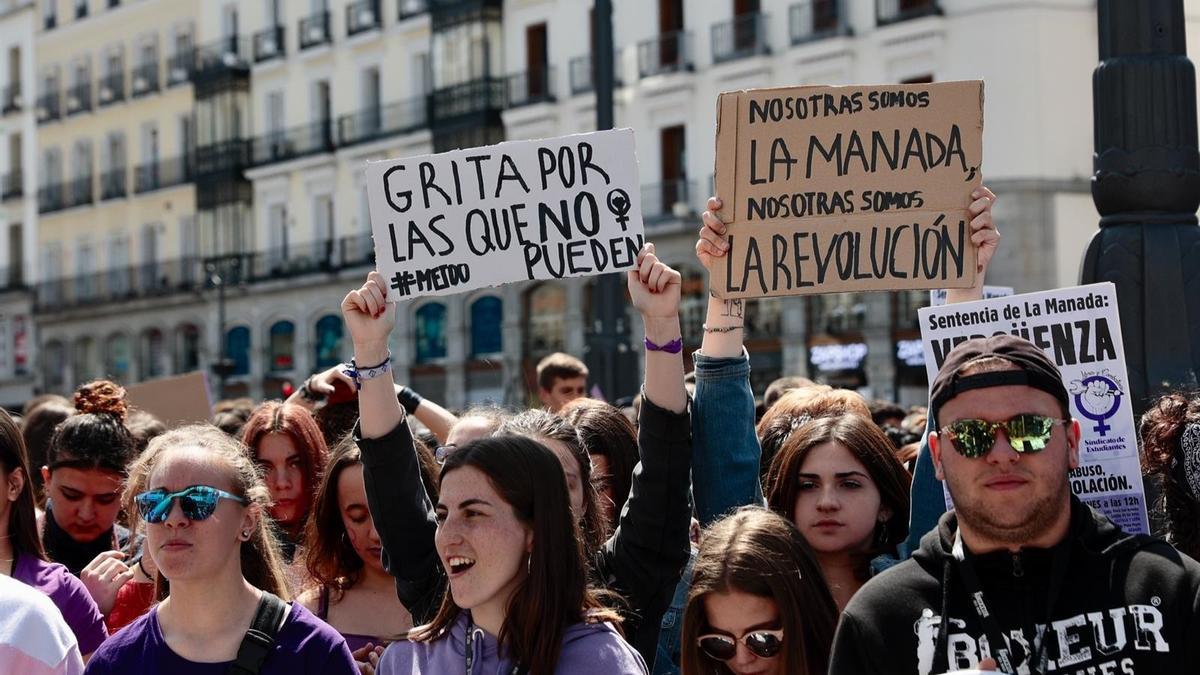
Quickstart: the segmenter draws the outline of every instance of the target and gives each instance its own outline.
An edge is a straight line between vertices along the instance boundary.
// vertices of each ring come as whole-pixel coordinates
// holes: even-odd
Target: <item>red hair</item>
[[[299,453],[301,470],[304,478],[305,494],[311,496],[319,482],[319,473],[328,459],[328,448],[321,431],[311,413],[302,406],[274,401],[267,401],[254,409],[242,430],[242,441],[250,450],[254,459],[258,459],[258,447],[264,437],[274,433],[284,434],[290,438]]]

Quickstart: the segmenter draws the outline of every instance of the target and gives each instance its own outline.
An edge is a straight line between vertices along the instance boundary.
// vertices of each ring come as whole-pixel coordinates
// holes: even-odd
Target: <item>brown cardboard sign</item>
[[[151,380],[127,387],[126,391],[127,397],[132,406],[155,415],[170,428],[192,423],[203,423],[209,420],[211,413],[211,407],[205,373],[200,370],[188,374]]]
[[[729,248],[723,265],[712,271],[711,288],[721,298],[740,298],[870,290],[962,288],[975,284],[976,250],[969,237],[971,192],[981,183],[983,112],[983,81],[960,81],[928,84],[828,87],[822,86],[758,89],[721,93],[717,108],[715,191],[724,203],[719,215],[729,226]]]

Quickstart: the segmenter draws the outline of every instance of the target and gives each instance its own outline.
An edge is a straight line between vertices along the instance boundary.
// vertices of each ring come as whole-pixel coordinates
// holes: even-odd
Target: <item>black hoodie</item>
[[[1009,646],[1015,673],[1038,673],[1029,657],[1036,633],[1044,631],[1046,673],[1069,675],[1145,675],[1200,673],[1200,564],[1161,541],[1145,535],[1127,535],[1104,516],[1072,497],[1069,535],[1054,548],[964,555],[976,571],[985,604]],[[991,653],[983,623],[965,588],[966,580],[953,554],[957,525],[954,512],[943,515],[937,529],[926,534],[913,558],[873,578],[851,600],[841,618],[835,638],[829,671],[832,675],[879,674],[926,675],[974,667]],[[1054,583],[1052,571],[1054,555],[1062,555],[1062,583]],[[940,636],[947,624],[949,640]]]

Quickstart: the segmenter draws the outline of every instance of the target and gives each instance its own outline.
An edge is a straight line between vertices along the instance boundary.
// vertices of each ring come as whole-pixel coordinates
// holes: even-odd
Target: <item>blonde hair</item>
[[[126,513],[136,513],[134,497],[147,489],[151,473],[166,452],[177,447],[193,447],[201,449],[228,467],[233,493],[245,498],[248,506],[256,505],[262,510],[249,540],[240,545],[241,573],[251,585],[289,601],[290,597],[283,572],[282,558],[267,510],[270,500],[269,492],[260,469],[244,445],[214,426],[206,425],[190,425],[169,431],[151,440],[145,451],[130,465],[123,498]],[[169,582],[159,573],[156,582],[156,597],[160,600],[169,595]],[[141,518],[132,518],[131,527],[135,535],[141,523]]]

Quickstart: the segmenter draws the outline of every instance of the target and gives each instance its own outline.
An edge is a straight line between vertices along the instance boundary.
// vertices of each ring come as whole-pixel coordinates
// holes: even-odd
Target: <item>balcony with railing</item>
[[[734,17],[730,20],[711,26],[712,56],[714,63],[721,63],[770,53],[767,30],[767,14],[755,12]]]
[[[81,176],[70,182],[67,187],[64,206],[68,208],[90,204],[95,201],[94,183],[92,174],[91,175]]]
[[[135,168],[134,192],[139,194],[187,183],[192,180],[192,170],[191,161],[186,157],[176,157],[165,160],[159,160],[140,165]]]
[[[332,119],[315,123],[267,133],[252,140],[251,163],[256,166],[279,162],[331,151],[335,148]]]
[[[83,82],[67,89],[65,95],[66,100],[65,105],[65,112],[67,116],[87,112],[92,110],[92,87],[90,82]]]
[[[839,35],[847,35],[851,32],[842,0],[808,0],[789,7],[789,34],[792,46]]]
[[[330,12],[322,11],[303,18],[299,20],[299,45],[301,50],[317,47],[331,42],[330,19]]]
[[[196,55],[195,50],[188,49],[172,54],[167,58],[166,79],[166,86],[170,87],[186,83],[190,80],[194,70]]]
[[[551,66],[542,66],[525,72],[510,75],[506,77],[507,85],[508,107],[517,107],[555,101],[555,69]]]
[[[43,214],[61,210],[64,208],[64,199],[63,201],[64,187],[62,183],[55,183],[40,187],[38,193],[38,205],[39,213]]]
[[[507,101],[507,82],[500,78],[484,77],[435,90],[431,95],[431,125],[437,125],[466,116],[503,110]]]
[[[98,105],[102,107],[126,100],[125,84],[125,78],[123,72],[114,72],[100,79],[98,89]]]
[[[592,56],[590,54],[572,58],[569,63],[569,82],[571,94],[578,95],[594,91],[595,87],[594,76],[594,66]],[[623,86],[620,70],[620,59],[615,57],[613,61],[614,73],[614,86],[619,87]]]
[[[20,83],[14,83],[3,88],[2,110],[0,110],[0,114],[7,115],[21,111],[23,107],[22,88]]]
[[[0,186],[0,200],[7,201],[23,197],[23,173],[22,169],[18,167],[3,176],[2,186]]]
[[[428,0],[399,0],[398,7],[398,20],[402,21],[419,16],[428,12],[429,8]]]
[[[284,57],[286,53],[285,34],[285,26],[277,25],[255,33],[253,37],[253,50],[255,63],[260,63],[269,60]]]
[[[251,56],[250,39],[235,36],[229,36],[196,48],[194,54],[194,61],[192,71],[193,75],[203,74],[208,75],[228,71],[248,69]]]
[[[662,34],[650,39],[640,42],[637,46],[639,77],[644,78],[662,74],[694,70],[691,33],[686,31],[676,31]]]
[[[53,121],[60,119],[62,115],[61,106],[61,94],[57,89],[55,91],[43,94],[37,99],[37,119],[39,123],[43,123]]]
[[[126,167],[122,166],[105,171],[101,176],[100,185],[101,194],[99,199],[104,200],[123,198],[128,195],[128,180]]]
[[[349,3],[345,8],[346,14],[346,25],[347,35],[351,36],[380,28],[382,24],[382,19],[379,0],[361,0]]]
[[[155,61],[144,63],[134,68],[132,72],[131,95],[136,98],[160,91],[159,64],[156,59]]]
[[[83,275],[46,280],[36,285],[36,309],[41,312],[58,311],[84,305],[88,306],[184,293],[194,293],[211,288],[210,275],[206,273],[206,258],[194,256],[120,267]],[[355,268],[374,267],[374,246],[370,233],[340,238],[301,243],[282,248],[222,256],[226,273],[222,275],[230,283],[247,284]]]
[[[648,224],[672,219],[687,218],[694,211],[691,201],[696,195],[695,183],[682,178],[678,178],[654,184],[644,185],[642,189],[642,210],[643,218]]]
[[[428,102],[424,96],[366,109],[338,117],[338,146],[347,146],[414,131],[427,125]]]
[[[923,17],[944,14],[938,0],[876,0],[876,24],[882,26],[907,21]]]

